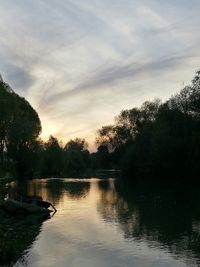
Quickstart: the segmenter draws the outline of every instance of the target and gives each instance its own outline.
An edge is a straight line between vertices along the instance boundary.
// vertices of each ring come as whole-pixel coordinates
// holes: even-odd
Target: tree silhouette
[[[12,168],[17,175],[22,177],[31,175],[34,169],[35,155],[38,146],[37,139],[41,131],[41,125],[40,120],[37,113],[25,99],[19,96],[5,83],[1,79],[0,84],[0,163],[3,168],[12,166]]]
[[[139,108],[135,108],[128,110],[123,110],[118,117],[116,117],[114,125],[104,126],[97,132],[97,143],[100,148],[103,144],[109,148],[110,156],[113,166],[119,166],[120,163],[125,177],[147,177],[151,176],[163,177],[165,176],[172,179],[176,177],[197,177],[200,169],[200,78],[200,71],[198,71],[192,81],[191,85],[184,88],[177,94],[163,104],[157,99],[152,102],[147,101]]]

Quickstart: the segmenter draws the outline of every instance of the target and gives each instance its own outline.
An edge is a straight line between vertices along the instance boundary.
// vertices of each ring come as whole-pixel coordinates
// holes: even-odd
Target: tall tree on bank
[[[0,81],[0,164],[1,168],[6,168],[13,171],[17,176],[22,177],[30,177],[33,173],[36,161],[36,155],[38,148],[38,143],[37,139],[41,131],[41,123],[37,113],[26,100],[15,93],[1,78]]]

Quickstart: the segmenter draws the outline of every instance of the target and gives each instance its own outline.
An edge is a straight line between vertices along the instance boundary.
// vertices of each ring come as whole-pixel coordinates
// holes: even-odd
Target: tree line
[[[185,87],[178,93],[163,103],[158,99],[144,102],[140,107],[124,110],[116,117],[113,124],[101,127],[97,132],[96,140],[97,152],[93,153],[89,152],[87,143],[85,139],[76,138],[63,145],[55,136],[50,136],[47,142],[42,141],[39,137],[42,128],[38,114],[25,99],[16,94],[1,78],[0,81],[0,174],[7,172],[11,173],[18,177],[51,176],[57,177],[83,175],[87,170],[104,169],[108,169],[112,168],[121,170],[124,177],[130,178],[139,177],[148,177],[153,176],[174,178],[180,176],[188,176],[197,177],[200,169],[200,71],[197,71],[190,85]]]
[[[64,145],[55,137],[51,135],[48,141],[44,142],[39,136],[42,129],[40,120],[37,113],[25,99],[21,97],[12,90],[8,84],[4,82],[0,75],[0,176],[4,175],[7,172],[19,178],[30,178],[40,176],[48,177],[55,176],[59,177],[68,176],[84,175],[89,174],[90,170],[101,166],[97,162],[97,157],[90,153],[88,149],[88,144],[85,139],[77,138],[68,142]]]
[[[200,71],[197,71],[192,81],[191,85],[185,87],[178,93],[163,103],[158,99],[151,101],[147,101],[142,104],[140,108],[133,108],[129,110],[123,110],[116,118],[114,124],[105,126],[98,130],[97,141],[98,145],[108,151],[110,162],[113,166],[120,166],[124,177],[132,178],[137,177],[166,177],[169,179],[174,179],[180,177],[198,178],[200,171]]]

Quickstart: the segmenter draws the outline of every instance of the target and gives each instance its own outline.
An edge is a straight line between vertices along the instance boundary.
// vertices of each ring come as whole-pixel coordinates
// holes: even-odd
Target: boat
[[[0,207],[5,211],[12,214],[39,214],[37,213],[49,214],[52,212],[56,212],[56,208],[50,203],[41,199],[42,198],[30,197],[21,197],[21,199],[19,200],[8,198],[1,202],[0,203]],[[49,209],[50,207],[54,209],[53,210]]]

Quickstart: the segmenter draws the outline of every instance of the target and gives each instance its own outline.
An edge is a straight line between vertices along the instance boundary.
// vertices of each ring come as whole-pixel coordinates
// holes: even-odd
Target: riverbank
[[[6,188],[6,184],[14,180],[12,177],[6,175],[6,176],[0,178],[0,200],[3,200],[6,194],[7,189]]]

